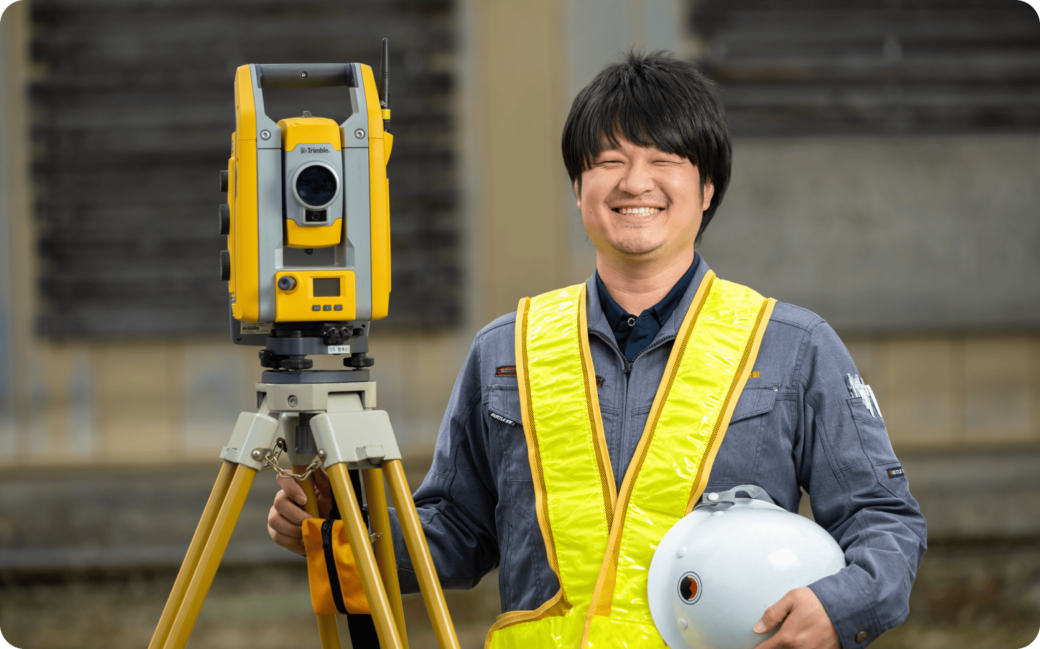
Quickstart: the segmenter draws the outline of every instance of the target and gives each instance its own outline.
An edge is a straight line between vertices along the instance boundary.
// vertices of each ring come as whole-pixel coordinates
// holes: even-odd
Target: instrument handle
[[[264,88],[308,88],[331,87],[358,87],[358,81],[355,77],[354,68],[351,64],[333,63],[315,63],[311,64],[256,64],[259,87]]]

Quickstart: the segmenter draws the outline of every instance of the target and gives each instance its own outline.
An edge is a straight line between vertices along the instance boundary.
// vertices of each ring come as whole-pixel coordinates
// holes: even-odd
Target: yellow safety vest
[[[519,301],[516,324],[516,364],[523,424],[535,488],[537,515],[551,567],[559,579],[560,591],[535,611],[512,611],[499,616],[486,638],[487,648],[664,647],[653,623],[647,601],[647,570],[660,539],[700,498],[740,393],[752,369],[774,302],[748,288],[716,278],[710,270],[701,284],[677,335],[644,431],[618,494],[605,442],[591,354],[588,346],[585,285],[578,285]]]

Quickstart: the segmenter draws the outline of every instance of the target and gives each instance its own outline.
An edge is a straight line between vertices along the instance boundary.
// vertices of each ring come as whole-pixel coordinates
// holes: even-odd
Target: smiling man
[[[926,526],[889,442],[877,404],[834,331],[817,315],[716,277],[694,247],[722,201],[730,176],[731,150],[723,109],[714,85],[693,66],[659,53],[630,56],[604,70],[575,100],[563,132],[563,153],[586,231],[596,250],[597,270],[586,283],[521,300],[517,311],[493,321],[477,335],[457,381],[440,430],[433,466],[414,498],[444,587],[469,588],[497,566],[503,612],[487,637],[489,647],[661,647],[646,601],[646,570],[661,536],[705,494],[752,483],[764,489],[777,504],[795,513],[803,490],[810,495],[815,520],[837,540],[849,565],[837,574],[790,592],[766,611],[754,632],[778,631],[759,645],[760,649],[863,647],[906,618],[910,587],[925,549]],[[302,490],[289,480],[276,498],[267,523],[273,540],[301,554]],[[418,589],[396,521],[392,520],[403,590]]]

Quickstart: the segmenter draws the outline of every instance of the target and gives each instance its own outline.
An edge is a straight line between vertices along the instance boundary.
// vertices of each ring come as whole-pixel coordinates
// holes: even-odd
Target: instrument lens
[[[299,173],[296,182],[296,192],[302,202],[313,207],[321,207],[332,201],[336,194],[338,187],[335,175],[326,167],[318,165],[312,165]]]

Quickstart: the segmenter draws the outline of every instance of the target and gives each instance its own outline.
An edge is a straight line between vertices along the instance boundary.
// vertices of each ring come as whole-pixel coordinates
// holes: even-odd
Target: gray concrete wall
[[[753,286],[762,293],[817,311],[840,331],[861,333],[930,332],[985,330],[1035,330],[1040,328],[1040,160],[1039,135],[894,138],[737,139],[734,148],[733,180],[721,209],[704,235],[701,252],[720,276]]]

